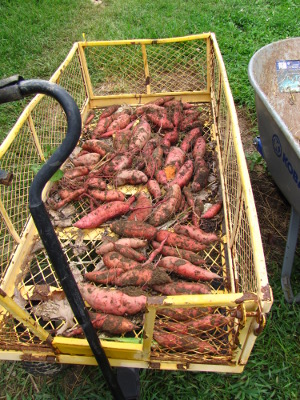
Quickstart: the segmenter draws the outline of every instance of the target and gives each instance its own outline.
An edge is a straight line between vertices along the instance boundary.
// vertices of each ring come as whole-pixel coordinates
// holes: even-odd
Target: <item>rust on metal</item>
[[[240,304],[244,302],[245,301],[252,301],[250,300],[257,301],[258,299],[258,298],[256,294],[252,293],[248,292],[250,293],[246,293],[241,297],[235,300],[236,305],[237,304]]]
[[[2,297],[6,297],[7,295],[0,287],[0,294]]]
[[[147,76],[146,79],[145,84],[148,85],[150,84],[150,76]]]
[[[164,304],[164,300],[168,297],[164,296],[153,296],[148,298],[147,304],[151,306],[159,306]]]
[[[150,362],[149,365],[150,368],[153,369],[160,369],[161,364],[158,362]]]
[[[21,356],[21,360],[23,361],[36,362],[43,362],[52,363],[56,363],[57,361],[55,356],[47,355],[34,355],[26,353]]]
[[[262,296],[262,301],[272,300],[270,299],[272,299],[271,288],[270,290],[270,285],[266,285],[262,287],[261,286],[261,291],[263,298]]]

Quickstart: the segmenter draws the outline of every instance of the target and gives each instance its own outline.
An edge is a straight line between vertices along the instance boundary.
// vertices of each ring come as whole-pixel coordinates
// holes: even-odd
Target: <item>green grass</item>
[[[17,0],[13,2],[2,0],[0,4],[1,19],[0,42],[0,79],[18,73],[27,78],[49,78],[61,63],[74,42],[82,39],[84,31],[88,40],[105,40],[139,38],[156,38],[189,35],[209,31],[215,32],[224,60],[235,102],[238,107],[246,107],[248,114],[255,118],[254,94],[247,77],[247,68],[251,57],[260,47],[277,40],[299,35],[299,7],[297,0],[227,0],[213,1],[185,0],[140,0],[104,0],[101,5],[95,6],[88,0],[41,1]],[[245,370],[241,375],[232,375],[141,370],[142,400],[165,399],[239,399],[299,399],[300,387],[299,326],[300,314],[299,305],[289,305],[284,301],[280,283],[282,248],[280,256],[271,254],[267,256],[268,273],[274,293],[274,303],[264,332],[258,337]],[[19,363],[0,362],[0,399],[110,399],[98,368],[86,367],[71,368],[61,373],[58,378],[31,378],[22,370]],[[22,102],[0,105],[0,141],[6,136],[26,103]],[[299,272],[296,281],[300,283]]]

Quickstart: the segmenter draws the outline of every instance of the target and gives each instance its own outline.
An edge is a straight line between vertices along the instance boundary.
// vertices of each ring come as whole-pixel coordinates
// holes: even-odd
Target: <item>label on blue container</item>
[[[280,60],[276,62],[276,67],[278,83],[280,92],[300,92],[300,60]]]

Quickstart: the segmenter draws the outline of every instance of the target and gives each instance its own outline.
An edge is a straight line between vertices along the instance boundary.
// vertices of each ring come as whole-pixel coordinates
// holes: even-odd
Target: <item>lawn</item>
[[[241,120],[241,127],[246,154],[253,137],[257,135],[254,94],[247,77],[247,67],[253,53],[263,46],[277,40],[299,35],[299,7],[297,0],[227,0],[213,1],[185,0],[154,0],[150,2],[143,0],[107,0],[95,2],[88,0],[51,1],[25,0],[1,0],[0,5],[1,18],[0,77],[19,74],[27,78],[49,78],[61,63],[74,42],[82,39],[82,33],[89,40],[105,40],[139,38],[156,38],[180,36],[210,31],[215,32],[223,56],[233,95]],[[300,305],[288,304],[284,301],[280,283],[281,264],[285,245],[289,215],[289,206],[280,194],[259,159],[249,156],[250,173],[260,222],[269,278],[274,294],[274,303],[264,331],[258,338],[244,372],[240,375],[231,375],[208,373],[191,373],[144,370],[140,371],[142,399],[229,399],[300,399],[300,340]],[[0,399],[110,399],[106,386],[97,368],[79,366],[66,369],[57,377],[33,377],[24,372],[18,363],[0,363]],[[0,141],[6,136],[27,102],[23,102],[0,105]],[[296,281],[300,289],[300,252],[298,247],[295,263]],[[266,217],[266,209],[272,207],[271,220]]]

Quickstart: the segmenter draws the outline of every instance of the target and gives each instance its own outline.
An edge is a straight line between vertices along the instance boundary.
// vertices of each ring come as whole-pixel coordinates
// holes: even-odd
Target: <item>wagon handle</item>
[[[29,189],[29,208],[39,234],[57,275],[65,292],[75,317],[82,327],[92,351],[114,397],[118,400],[125,400],[124,396],[117,380],[114,374],[91,321],[80,292],[72,273],[69,267],[67,259],[63,251],[43,202],[42,199],[42,192],[47,182],[60,167],[69,156],[75,147],[79,139],[81,132],[81,118],[79,110],[75,102],[68,92],[58,85],[47,81],[35,79],[31,80],[24,80],[19,76],[16,76],[0,81],[0,103],[22,99],[23,97],[39,93],[47,95],[52,97],[60,103],[66,115],[67,121],[67,131],[66,136],[61,144],[55,152],[43,166],[36,175]]]

